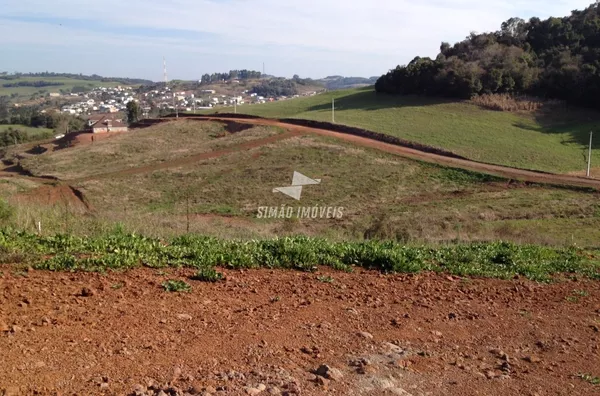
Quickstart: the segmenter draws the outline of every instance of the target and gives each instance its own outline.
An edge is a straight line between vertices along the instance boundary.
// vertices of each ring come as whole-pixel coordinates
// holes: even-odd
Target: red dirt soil
[[[15,196],[11,198],[11,199],[21,202],[33,202],[39,204],[51,206],[59,204],[66,205],[77,210],[84,211],[92,209],[83,196],[83,194],[66,184],[48,184]]]
[[[116,395],[133,394],[210,395],[475,395],[597,395],[600,388],[579,377],[580,372],[600,377],[600,282],[567,280],[547,286],[520,279],[510,281],[467,279],[431,274],[409,275],[383,275],[377,272],[360,270],[350,274],[323,269],[317,274],[277,270],[224,271],[227,280],[213,284],[188,280],[191,271],[138,269],[125,273],[92,274],[33,271],[15,274],[12,266],[2,264],[0,282],[0,386],[7,394]],[[186,279],[194,289],[189,293],[167,293],[159,286],[167,279]],[[330,365],[329,379],[310,373],[323,364]],[[317,277],[324,275],[334,279],[329,283]]]

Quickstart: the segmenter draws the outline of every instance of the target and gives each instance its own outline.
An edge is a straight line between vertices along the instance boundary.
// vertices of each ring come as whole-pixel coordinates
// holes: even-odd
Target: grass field
[[[221,124],[184,121],[157,125],[138,132],[116,136],[108,140],[96,142],[92,145],[68,150],[60,150],[48,156],[29,156],[22,160],[22,164],[35,175],[49,175],[68,180],[115,172],[137,166],[156,164],[175,159],[184,159],[190,156],[218,149],[223,149],[229,146],[280,133],[279,129],[258,127],[249,129],[243,134],[229,134]]]
[[[275,118],[287,117],[331,121],[331,102],[334,97],[336,106],[335,119],[337,123],[360,127],[449,150],[473,160],[530,169],[562,173],[581,171],[586,169],[587,151],[590,130],[600,131],[600,113],[576,109],[563,109],[558,111],[531,113],[514,113],[485,110],[467,102],[459,102],[435,98],[378,95],[370,88],[329,92],[311,97],[257,105],[239,106],[237,112]],[[593,147],[592,163],[600,167],[600,132]],[[600,168],[595,168],[593,175],[600,177]]]
[[[597,193],[532,185],[507,185],[507,181],[484,175],[426,164],[324,137],[312,136],[291,137],[256,147],[229,153],[213,158],[195,158],[194,153],[209,153],[246,142],[280,134],[281,130],[263,127],[228,134],[222,125],[181,120],[151,127],[95,143],[23,158],[20,162],[35,175],[52,175],[69,181],[86,196],[94,211],[86,215],[60,204],[52,208],[35,206],[31,200],[21,198],[35,186],[11,179],[4,182],[4,197],[16,207],[14,222],[20,227],[33,230],[37,221],[43,221],[45,232],[72,231],[78,234],[91,234],[110,229],[121,223],[127,230],[158,237],[181,235],[187,231],[226,238],[259,238],[297,234],[326,237],[335,240],[389,239],[413,243],[437,243],[450,241],[501,240],[556,245],[598,246],[600,238],[600,207]],[[282,207],[344,207],[344,216],[340,219],[257,219],[258,207]],[[305,187],[300,203],[273,191],[273,188],[290,185],[294,170],[323,181],[320,185]],[[135,166],[144,166],[143,172],[133,173],[126,171]],[[171,167],[160,167],[176,159]],[[110,171],[110,178],[101,176]]]
[[[22,125],[12,124],[0,124],[0,132],[3,132],[10,128],[16,129],[27,132],[29,134],[34,135],[37,133],[41,133],[41,134],[49,132],[52,132],[52,129],[44,128],[30,127]]]
[[[19,94],[18,98],[28,98],[34,94],[43,90],[48,93],[59,93],[60,89],[69,90],[76,86],[84,87],[91,90],[93,88],[101,86],[104,87],[109,87],[124,86],[126,85],[118,82],[103,82],[97,81],[81,80],[63,77],[22,77],[14,80],[8,80],[0,79],[0,96],[10,96],[13,94]],[[37,81],[44,81],[56,83],[63,83],[64,85],[57,86],[37,87],[11,87],[9,88],[3,87],[3,84],[9,84],[28,81],[32,82]]]

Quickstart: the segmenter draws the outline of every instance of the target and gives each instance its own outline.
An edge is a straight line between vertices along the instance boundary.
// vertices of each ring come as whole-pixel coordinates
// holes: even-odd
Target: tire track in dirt
[[[270,119],[251,119],[235,118],[236,122],[264,126],[271,126],[280,127],[301,134],[313,134],[331,137],[350,142],[363,147],[367,147],[408,158],[434,164],[478,172],[513,179],[537,183],[592,188],[600,190],[600,180],[580,177],[572,175],[547,173],[479,162],[471,160],[450,157],[383,142],[374,139],[323,129],[301,126]],[[186,119],[197,119],[211,121],[222,121],[235,119],[226,117],[201,116],[197,117],[187,117]]]

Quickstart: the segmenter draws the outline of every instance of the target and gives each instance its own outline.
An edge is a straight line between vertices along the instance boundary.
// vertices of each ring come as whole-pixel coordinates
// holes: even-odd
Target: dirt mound
[[[71,147],[82,144],[90,144],[94,142],[105,140],[110,138],[124,134],[125,134],[130,132],[118,132],[102,133],[78,132],[76,133],[71,133],[67,135],[62,138],[55,141],[54,143],[58,149],[66,148]]]
[[[227,279],[213,284],[190,280],[193,271],[140,269],[125,273],[96,274],[31,271],[24,276],[13,273],[11,266],[2,265],[0,281],[0,347],[3,363],[0,367],[0,387],[22,395],[78,394],[263,395],[512,395],[598,395],[593,378],[600,375],[599,335],[600,305],[600,283],[591,281],[568,281],[547,285],[521,280],[503,281],[459,278],[442,275],[388,275],[360,270],[352,274],[323,269],[316,273],[262,270],[238,271],[222,270]],[[193,286],[190,293],[167,293],[160,285],[168,279],[183,279]]]
[[[12,198],[15,200],[22,202],[30,202],[49,206],[60,205],[67,205],[74,209],[82,211],[87,211],[92,209],[90,205],[85,198],[82,192],[66,184],[48,184],[22,194],[18,194]]]

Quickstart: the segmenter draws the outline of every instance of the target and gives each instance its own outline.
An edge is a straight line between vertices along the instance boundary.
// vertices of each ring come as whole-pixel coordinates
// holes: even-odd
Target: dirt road
[[[543,285],[523,280],[492,280],[464,279],[432,274],[410,275],[383,275],[377,272],[358,270],[354,275],[322,268],[318,274],[279,270],[224,271],[227,280],[213,284],[188,280],[191,271],[139,269],[124,273],[91,274],[32,271],[25,275],[1,264],[0,291],[0,388],[19,395],[117,395],[134,394],[205,395],[445,395],[591,395],[600,393],[600,388],[590,383],[600,375],[600,283],[580,280]],[[193,288],[190,293],[167,293],[160,286],[167,279],[185,279]],[[332,368],[321,376],[310,372],[325,364]]]
[[[268,119],[234,119],[238,122],[255,125],[275,126],[285,128],[292,131],[331,137],[351,142],[360,146],[368,147],[409,158],[426,162],[490,174],[507,178],[539,183],[585,187],[600,189],[600,179],[591,179],[570,175],[553,174],[520,169],[456,158],[426,152],[383,142],[363,137],[321,129],[305,127]],[[193,117],[199,119],[217,121],[231,120],[232,118],[207,116],[205,117]]]

